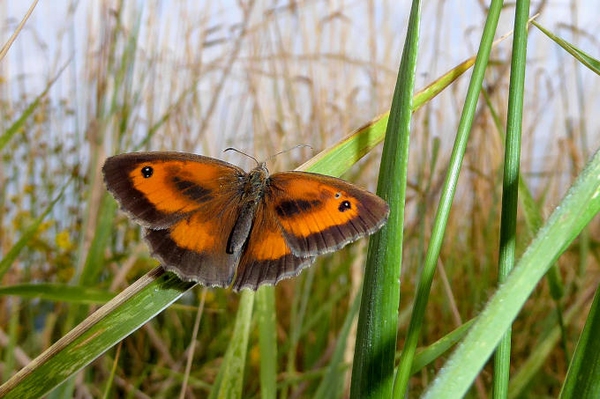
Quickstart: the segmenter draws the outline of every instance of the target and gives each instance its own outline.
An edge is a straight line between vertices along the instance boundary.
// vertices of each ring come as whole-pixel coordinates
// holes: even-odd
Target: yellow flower
[[[73,248],[73,242],[72,242],[68,231],[67,230],[63,230],[57,234],[55,239],[56,245],[59,249],[66,251],[67,251]]]

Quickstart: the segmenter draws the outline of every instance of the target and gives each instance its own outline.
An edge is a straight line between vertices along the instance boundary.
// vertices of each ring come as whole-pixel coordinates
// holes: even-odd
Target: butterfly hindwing
[[[314,262],[315,256],[302,257],[296,256],[290,248],[281,228],[273,217],[264,201],[258,204],[255,214],[253,226],[244,251],[237,269],[235,280],[232,287],[237,291],[244,288],[255,290],[262,284],[275,284],[282,279],[292,277],[300,273],[300,271]]]
[[[208,220],[204,212],[197,212],[192,214],[166,229],[158,230],[146,229],[145,237],[154,255],[167,270],[174,272],[182,279],[188,281],[198,281],[207,286],[215,286],[226,287],[230,285],[242,252],[229,253],[225,250],[230,232],[236,219],[235,208],[225,208],[220,211],[215,210],[214,214],[219,216]]]

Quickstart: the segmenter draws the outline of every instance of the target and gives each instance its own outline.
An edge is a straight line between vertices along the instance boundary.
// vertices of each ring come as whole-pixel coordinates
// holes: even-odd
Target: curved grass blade
[[[166,273],[159,266],[141,278],[81,323],[35,359],[0,387],[0,397],[8,398],[38,397],[53,389],[145,323],[173,302],[195,284],[180,281],[175,275]]]

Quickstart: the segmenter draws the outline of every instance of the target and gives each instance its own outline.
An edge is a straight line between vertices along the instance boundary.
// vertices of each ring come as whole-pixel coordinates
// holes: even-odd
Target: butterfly
[[[386,223],[390,209],[384,199],[340,179],[319,174],[293,171],[270,175],[264,163],[260,163],[248,173],[236,166],[217,159],[183,152],[134,152],[108,157],[103,167],[104,180],[107,188],[127,214],[144,228],[146,240],[152,252],[166,270],[173,272],[182,280],[198,282],[206,286],[231,287],[238,291],[244,288],[255,290],[262,284],[274,284],[282,279],[295,276],[314,262],[316,256],[338,250],[347,244],[377,231]]]

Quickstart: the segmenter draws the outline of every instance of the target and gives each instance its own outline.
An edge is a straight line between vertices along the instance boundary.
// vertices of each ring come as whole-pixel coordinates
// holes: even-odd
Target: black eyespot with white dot
[[[344,212],[348,210],[352,209],[352,206],[350,202],[351,201],[345,200],[343,201],[342,201],[338,207],[338,209],[340,212]]]
[[[153,174],[153,168],[150,166],[145,166],[141,169],[141,173],[144,178],[150,178]]]
[[[341,192],[336,192],[334,196],[335,199],[337,199],[341,198],[342,195]]]

